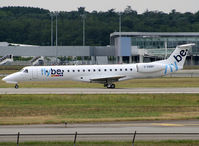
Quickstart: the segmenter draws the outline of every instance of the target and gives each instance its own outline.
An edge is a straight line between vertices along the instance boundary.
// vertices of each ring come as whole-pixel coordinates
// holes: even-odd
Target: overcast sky
[[[176,11],[181,12],[191,12],[196,13],[199,9],[199,0],[0,0],[0,7],[9,6],[24,6],[37,7],[47,9],[51,11],[68,11],[77,10],[78,7],[85,7],[87,11],[91,11],[95,10],[100,11],[106,11],[112,9],[112,8],[117,10],[115,11],[123,11],[126,7],[128,5],[132,7],[132,9],[138,11],[138,13],[142,13],[148,9],[149,10],[157,10],[169,13],[172,9],[176,9]]]

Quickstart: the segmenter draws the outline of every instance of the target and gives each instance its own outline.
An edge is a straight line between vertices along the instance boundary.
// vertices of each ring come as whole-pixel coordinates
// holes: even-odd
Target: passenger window
[[[117,69],[114,70],[117,71]]]
[[[90,72],[90,69],[88,69],[88,72]]]
[[[70,70],[66,70],[69,72],[70,72]]]
[[[77,71],[80,72],[80,70]]]
[[[98,69],[99,72],[102,70]]]
[[[104,69],[105,72],[108,70]]]
[[[97,70],[93,69],[93,73],[94,72]]]
[[[131,71],[133,71],[132,67],[130,70]]]
[[[72,71],[75,72],[75,70]]]
[[[122,71],[122,69],[119,70]]]
[[[127,69],[124,70],[127,71]]]
[[[85,72],[85,70],[82,71]]]
[[[109,70],[112,71],[112,69]]]

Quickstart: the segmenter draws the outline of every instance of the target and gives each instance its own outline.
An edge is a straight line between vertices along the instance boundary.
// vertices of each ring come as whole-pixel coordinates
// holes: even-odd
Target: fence
[[[0,142],[11,141],[16,141],[17,145],[18,146],[19,146],[21,140],[22,141],[72,141],[74,142],[74,146],[78,141],[106,141],[104,140],[113,141],[130,141],[130,145],[134,146],[135,140],[135,139],[142,140],[177,140],[181,139],[181,140],[185,139],[194,140],[199,140],[199,133],[139,133],[135,131],[136,132],[130,133],[77,133],[79,132],[71,133],[43,134],[20,134],[19,132],[16,134],[0,134]]]

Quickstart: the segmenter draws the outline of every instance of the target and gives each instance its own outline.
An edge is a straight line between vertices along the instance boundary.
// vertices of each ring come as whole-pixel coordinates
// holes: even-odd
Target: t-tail
[[[169,73],[170,73],[183,69],[184,64],[189,50],[193,46],[196,44],[192,43],[190,44],[180,45],[176,47],[176,49],[174,51],[167,60],[166,59],[164,63],[166,64],[165,69],[165,75]]]

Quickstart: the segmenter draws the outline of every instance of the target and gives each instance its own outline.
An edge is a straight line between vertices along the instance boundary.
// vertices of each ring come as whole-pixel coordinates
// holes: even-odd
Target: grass
[[[151,88],[158,88],[177,87],[199,87],[199,78],[169,78],[164,77],[164,78],[144,79],[135,79],[119,82],[116,83],[116,88],[144,88],[142,87]],[[19,83],[20,88],[104,88],[102,84],[90,83],[81,82],[69,81],[40,81],[38,82],[27,82]],[[0,88],[12,88],[15,86],[12,84],[8,84],[2,81],[0,77]]]
[[[173,141],[175,140],[171,140],[167,141],[160,141],[156,142],[152,141],[141,141],[135,142],[135,145],[138,146],[172,146],[197,146],[199,145],[199,141],[193,140],[179,140]],[[76,145],[81,146],[129,146],[133,144],[130,142],[110,142],[106,141],[104,142],[77,142]],[[73,142],[24,142],[20,143],[20,146],[69,146],[73,145]],[[0,146],[16,146],[16,143],[11,142],[7,143],[9,142],[5,143],[0,143]]]
[[[6,70],[4,71],[9,70],[14,70],[18,71],[22,69],[24,66],[17,65],[15,66],[6,66],[2,65],[1,67],[0,65],[0,72],[2,70]]]
[[[0,74],[7,74],[5,75],[10,74],[17,72],[17,70],[0,70]]]
[[[192,65],[194,66],[186,65],[188,66],[184,66],[185,71],[186,70],[191,70],[189,69],[194,70],[199,69],[199,65]]]
[[[0,95],[0,124],[32,124],[55,123],[62,123],[66,121],[71,123],[74,122],[91,122],[114,121],[144,120],[157,120],[180,119],[197,119],[199,116],[199,94],[157,94],[153,95],[151,94],[145,95],[147,94],[130,95],[126,95]]]

